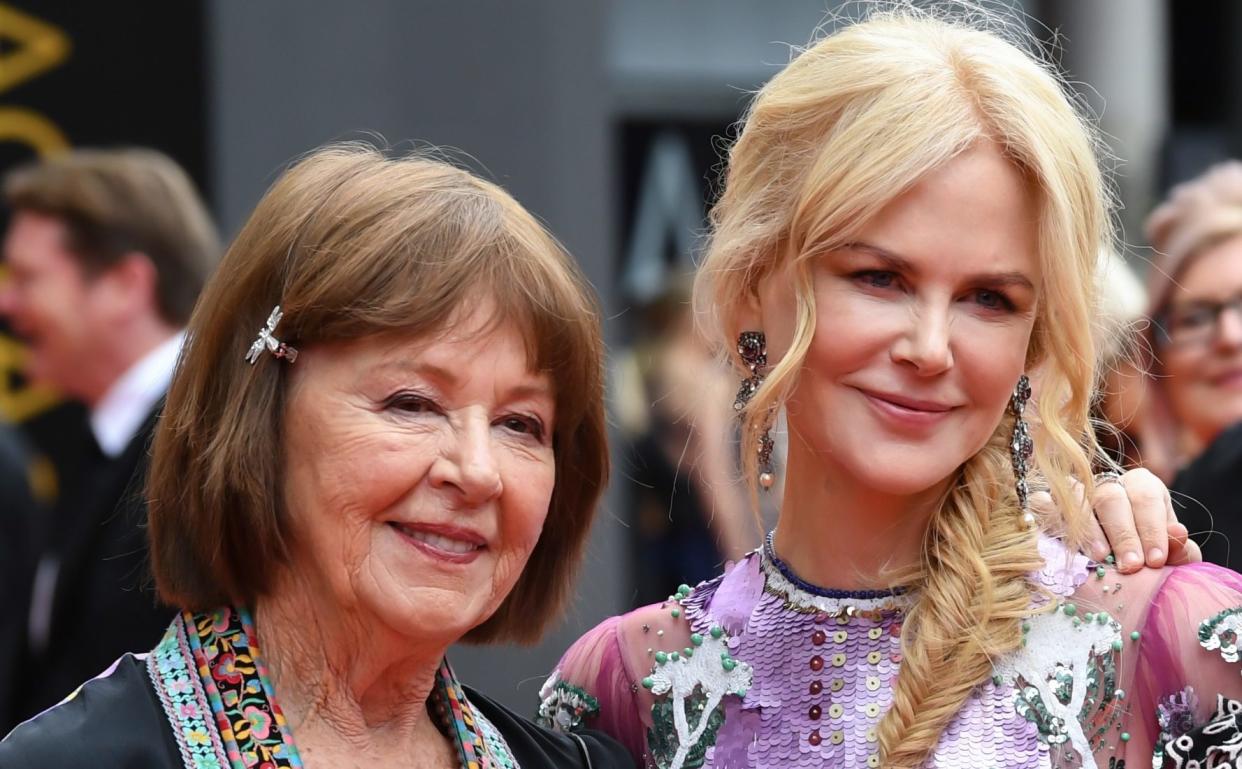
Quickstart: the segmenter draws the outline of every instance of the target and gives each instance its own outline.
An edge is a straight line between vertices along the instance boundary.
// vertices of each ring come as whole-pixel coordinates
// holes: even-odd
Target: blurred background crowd
[[[698,340],[687,296],[721,151],[746,99],[844,6],[822,0],[527,0],[521,3],[296,0],[74,3],[51,0],[0,0],[0,160],[4,265],[0,270],[0,732],[53,703],[124,650],[153,646],[167,620],[145,580],[141,478],[148,438],[197,292],[230,237],[287,161],[326,141],[361,137],[399,148],[432,144],[504,186],[547,223],[583,265],[607,309],[615,476],[567,623],[537,647],[486,654],[462,648],[455,665],[499,699],[525,711],[559,650],[602,617],[661,598],[758,544],[761,529],[739,478],[733,425],[723,417],[738,385]],[[1125,250],[1101,255],[1102,439],[1123,465],[1146,466],[1173,486],[1180,515],[1212,561],[1239,568],[1229,536],[1242,525],[1242,289],[1242,164],[1242,50],[1242,5],[1229,2],[1027,0],[1016,3],[1097,118],[1111,153]],[[95,648],[101,625],[125,648]],[[761,519],[778,505],[777,489],[761,500]]]

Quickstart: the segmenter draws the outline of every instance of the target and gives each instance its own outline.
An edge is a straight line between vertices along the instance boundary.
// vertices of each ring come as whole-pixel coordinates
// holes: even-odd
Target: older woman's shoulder
[[[596,769],[632,769],[634,763],[629,753],[620,743],[600,732],[584,728],[567,734],[542,727],[516,714],[469,687],[465,687],[469,701],[476,711],[488,720],[504,740],[514,758],[523,769],[572,769],[576,767]]]
[[[182,763],[161,707],[147,675],[145,661],[128,653],[119,659],[105,672],[83,685],[60,704],[21,724],[0,742],[0,767],[7,769],[54,767],[61,769],[118,769],[139,766],[149,769],[176,769]]]

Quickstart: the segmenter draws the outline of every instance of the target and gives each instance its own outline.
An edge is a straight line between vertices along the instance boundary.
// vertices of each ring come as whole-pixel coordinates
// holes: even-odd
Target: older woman
[[[543,715],[556,723],[595,724],[627,744],[635,760],[652,767],[1084,767],[1233,765],[1242,744],[1238,633],[1242,625],[1242,576],[1206,563],[1119,575],[1111,558],[1097,563],[1080,554],[1086,521],[1072,501],[1075,477],[1091,488],[1091,463],[1098,454],[1089,414],[1094,395],[1093,274],[1109,228],[1108,198],[1088,128],[1050,68],[1026,50],[967,20],[899,7],[837,31],[808,48],[758,92],[732,149],[695,297],[742,378],[738,401],[749,476],[756,491],[774,484],[769,427],[784,409],[790,437],[779,523],[764,547],[717,578],[597,627],[571,648],[544,690]],[[1064,513],[1037,517],[1028,508],[1029,471],[1037,471]],[[1033,446],[1028,371],[1041,373],[1038,439]]]
[[[187,345],[156,437],[150,487],[153,569],[162,598],[185,609],[150,655],[126,656],[68,701],[19,727],[0,747],[0,765],[62,767],[622,767],[630,762],[606,737],[571,740],[533,726],[458,682],[443,655],[454,642],[532,641],[556,613],[570,583],[607,470],[598,319],[592,294],[571,260],[535,219],[501,189],[445,164],[415,157],[389,159],[367,148],[339,147],[317,151],[286,172],[270,189],[232,246],[192,317]]]
[[[1142,444],[1144,456],[1187,497],[1183,516],[1193,532],[1216,532],[1204,538],[1204,554],[1209,560],[1226,565],[1242,565],[1242,558],[1232,544],[1242,543],[1242,499],[1238,485],[1242,470],[1242,163],[1234,161],[1213,167],[1200,177],[1175,188],[1167,201],[1153,212],[1146,226],[1156,254],[1148,276],[1149,311],[1154,322],[1148,327],[1148,347],[1152,353]]]

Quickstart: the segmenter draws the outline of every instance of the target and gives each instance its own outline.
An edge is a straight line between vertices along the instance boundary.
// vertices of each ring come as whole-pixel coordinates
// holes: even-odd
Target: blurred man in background
[[[59,495],[52,514],[32,523],[31,585],[23,621],[8,618],[2,630],[19,635],[15,680],[0,695],[0,731],[58,702],[82,681],[101,672],[123,652],[156,644],[172,612],[158,605],[149,584],[142,480],[149,438],[183,341],[182,331],[203,283],[219,257],[218,236],[188,175],[170,159],[152,150],[114,150],[81,150],[17,169],[4,179],[3,194],[12,216],[2,247],[10,278],[0,289],[0,313],[28,346],[25,373],[32,382],[48,384],[88,407],[90,428],[71,471],[62,470]]]

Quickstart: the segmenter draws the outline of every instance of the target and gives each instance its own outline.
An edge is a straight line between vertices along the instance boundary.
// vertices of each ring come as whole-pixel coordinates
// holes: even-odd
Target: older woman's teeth
[[[465,554],[477,550],[480,546],[476,544],[453,539],[443,536],[422,531],[414,531],[402,526],[402,531],[412,538],[424,543],[434,548],[457,554]]]

